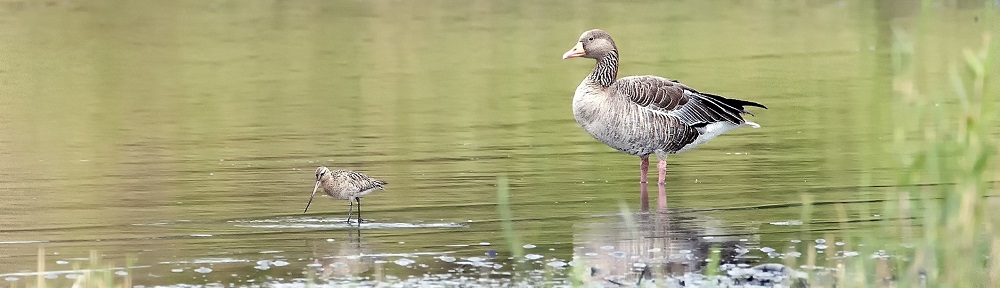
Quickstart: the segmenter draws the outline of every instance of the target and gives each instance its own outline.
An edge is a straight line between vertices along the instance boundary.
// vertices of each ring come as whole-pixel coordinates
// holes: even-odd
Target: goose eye
[[[589,41],[593,41],[594,39],[595,38],[591,37],[590,36]]]

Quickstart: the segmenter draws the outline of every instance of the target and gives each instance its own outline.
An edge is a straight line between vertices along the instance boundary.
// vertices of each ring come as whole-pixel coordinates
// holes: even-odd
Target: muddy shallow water
[[[116,273],[138,285],[300,285],[308,280],[334,284],[432,283],[445,284],[570,283],[573,259],[592,268],[584,274],[597,280],[632,281],[644,273],[666,276],[703,271],[705,259],[717,250],[726,262],[743,267],[804,257],[812,248],[820,260],[858,256],[837,238],[838,231],[874,231],[898,174],[890,141],[891,27],[912,27],[917,11],[901,1],[754,2],[580,2],[574,5],[545,1],[375,1],[239,2],[227,1],[137,2],[0,2],[0,38],[0,54],[9,56],[0,65],[0,162],[0,211],[0,270],[5,286],[33,285],[41,247],[45,277],[71,284],[97,253],[117,271],[133,256],[132,270]],[[667,181],[669,214],[638,212],[638,159],[617,152],[590,138],[573,120],[570,106],[573,90],[594,64],[588,60],[560,60],[582,31],[599,27],[612,33],[622,54],[620,75],[655,74],[677,79],[700,90],[763,103],[771,109],[754,111],[762,129],[737,129],[695,150],[669,158]],[[304,215],[316,166],[362,171],[389,182],[387,189],[364,198],[362,229],[343,223],[348,203],[319,196]],[[997,10],[960,4],[941,6],[923,44],[940,55],[958,55],[963,47],[979,47],[981,31],[998,25],[972,19]],[[512,222],[518,245],[509,244],[498,208],[497,178],[509,179]],[[946,77],[945,57],[929,63],[927,77]],[[815,203],[804,218],[803,198]],[[525,255],[512,260],[517,246]]]

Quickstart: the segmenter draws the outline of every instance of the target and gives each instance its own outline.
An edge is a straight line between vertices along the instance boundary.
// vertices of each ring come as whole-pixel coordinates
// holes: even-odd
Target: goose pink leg
[[[667,207],[667,202],[665,186],[666,168],[666,159],[660,159],[657,166],[658,170],[658,209],[661,211],[666,211]]]
[[[648,211],[649,207],[648,191],[647,184],[648,183],[647,178],[649,167],[649,161],[648,156],[641,156],[641,162],[640,166],[641,170],[640,181],[640,193],[641,211]]]

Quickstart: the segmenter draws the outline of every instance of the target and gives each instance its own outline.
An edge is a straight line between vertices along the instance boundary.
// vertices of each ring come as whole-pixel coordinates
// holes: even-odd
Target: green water
[[[44,246],[46,271],[74,270],[94,249],[119,268],[128,254],[136,258],[133,282],[142,285],[300,283],[311,263],[328,267],[319,276],[336,281],[370,280],[391,282],[427,275],[468,275],[481,285],[509,279],[512,267],[497,207],[497,177],[509,178],[513,225],[526,252],[541,255],[522,276],[558,283],[565,273],[545,264],[582,257],[582,250],[609,245],[623,223],[616,214],[638,210],[638,158],[619,153],[590,138],[573,120],[570,103],[574,89],[593,66],[592,60],[560,60],[585,29],[603,28],[614,36],[622,58],[620,75],[653,74],[673,78],[706,92],[763,103],[771,109],[754,111],[762,129],[740,128],[687,153],[669,158],[667,184],[671,214],[657,216],[650,233],[668,233],[673,241],[616,245],[663,248],[729,242],[753,250],[746,259],[776,263],[755,247],[775,247],[782,253],[789,240],[802,240],[800,248],[837,230],[867,231],[892,195],[899,174],[892,144],[892,74],[890,53],[893,31],[915,31],[920,10],[906,1],[679,1],[169,1],[1,1],[0,10],[0,152],[0,274],[6,275],[2,285],[33,285],[38,248]],[[974,1],[935,3],[917,44],[917,56],[927,59],[919,76],[929,93],[947,92],[948,66],[958,62],[962,49],[981,47],[983,33],[1000,27],[998,5]],[[346,216],[347,203],[319,197],[304,215],[316,166],[362,171],[390,182],[388,189],[363,199],[364,217],[373,221],[358,231],[339,222]],[[462,266],[439,257],[485,258],[496,249],[500,268]],[[802,219],[803,196],[817,202],[809,219]],[[258,260],[283,260],[289,265],[258,269]],[[69,284],[69,272],[49,276]],[[408,266],[393,262],[403,258],[416,261]],[[805,225],[774,225],[801,220]]]

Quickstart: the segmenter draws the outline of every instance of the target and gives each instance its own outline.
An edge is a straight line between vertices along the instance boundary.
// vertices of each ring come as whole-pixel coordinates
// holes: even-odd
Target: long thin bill
[[[319,185],[321,184],[319,183],[321,182],[317,181],[314,187],[314,189],[308,203],[307,204],[303,213],[306,213],[315,195]]]

